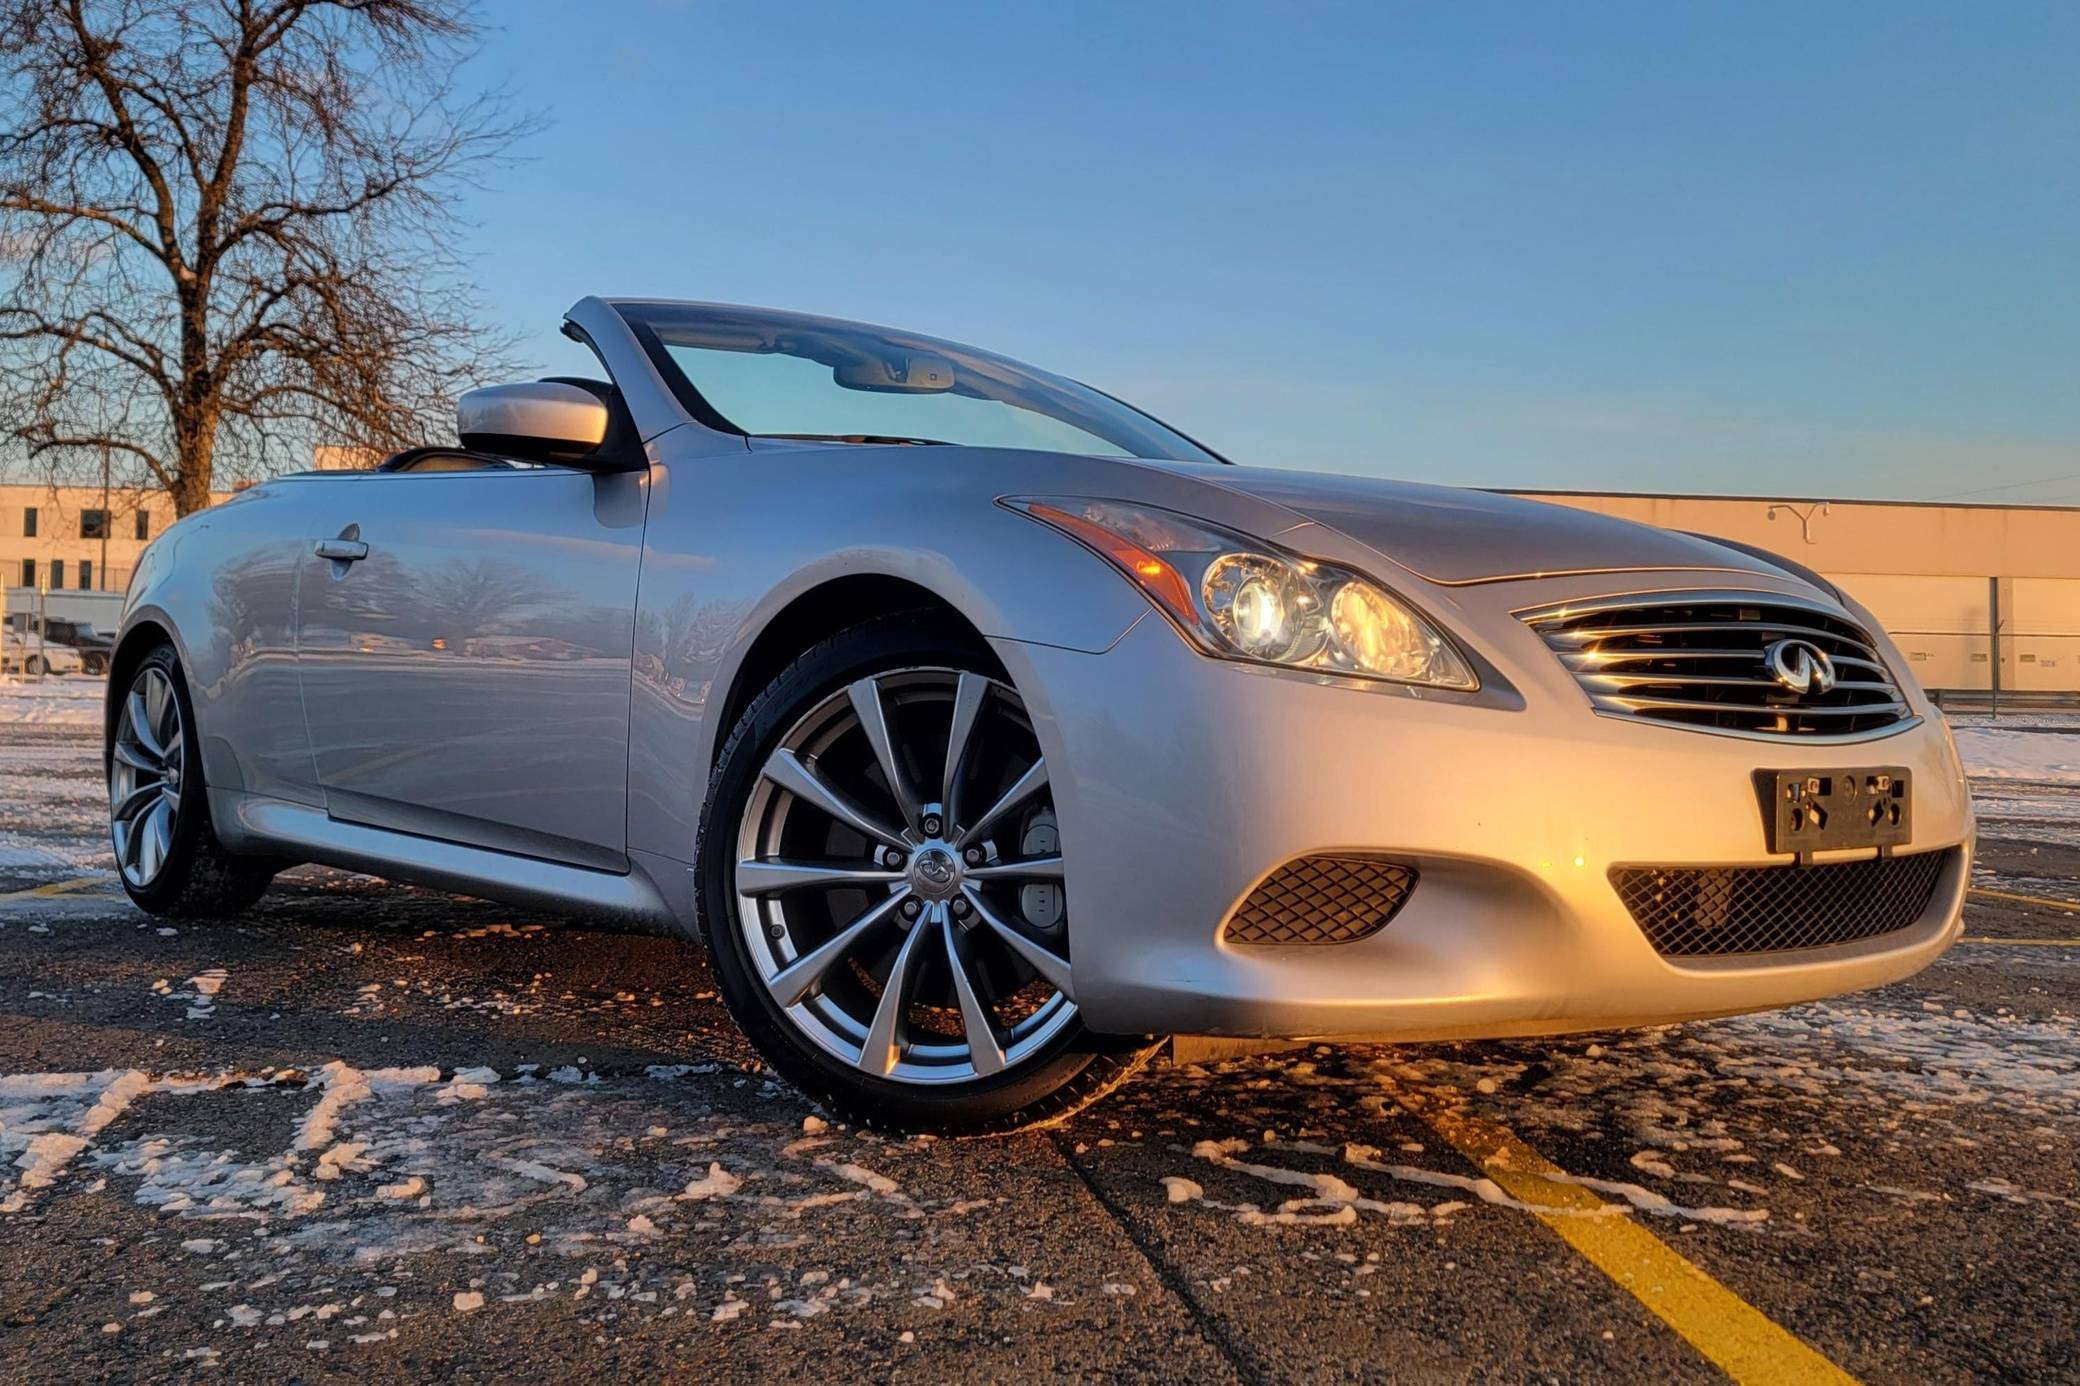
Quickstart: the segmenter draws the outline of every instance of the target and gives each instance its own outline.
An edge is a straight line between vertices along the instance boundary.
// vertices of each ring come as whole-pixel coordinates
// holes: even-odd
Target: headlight
[[[1107,500],[1012,498],[1003,503],[1074,538],[1113,564],[1203,649],[1217,656],[1336,674],[1470,691],[1480,686],[1466,658],[1429,622],[1370,580],[1350,570],[1290,554],[1259,541],[1166,511]]]

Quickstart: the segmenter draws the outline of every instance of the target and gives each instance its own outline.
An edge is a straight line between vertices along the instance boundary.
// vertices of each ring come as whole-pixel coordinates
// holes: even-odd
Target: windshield
[[[812,316],[715,305],[628,303],[618,305],[669,386],[695,416],[712,427],[753,436],[863,443],[947,444],[1204,462],[1223,460],[1145,414],[1087,386],[972,348],[919,335]]]

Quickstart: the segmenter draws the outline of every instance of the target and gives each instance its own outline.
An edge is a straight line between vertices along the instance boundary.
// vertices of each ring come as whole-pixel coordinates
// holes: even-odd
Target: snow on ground
[[[105,678],[76,675],[51,676],[39,682],[18,681],[14,678],[0,683],[0,725],[28,724],[98,729],[102,726],[103,702],[107,686]]]
[[[2073,735],[2080,727],[2064,728],[1969,725],[1952,728],[1968,774],[1974,779],[2021,780],[2042,783],[2080,784],[2080,735]]]
[[[0,869],[113,870],[107,825],[108,803],[98,767],[99,748],[74,737],[20,737],[10,742],[0,728]],[[0,699],[13,690],[0,687]]]
[[[481,1254],[485,1232],[524,1213],[544,1249],[582,1259],[722,1219],[754,1240],[815,1235],[805,1219],[873,1217],[932,1226],[992,1206],[991,1197],[931,1197],[916,1185],[931,1144],[835,1128],[783,1101],[756,1117],[725,1117],[697,1098],[704,1077],[780,1099],[778,1086],[707,1063],[614,1077],[570,1067],[358,1069],[338,1060],[258,1073],[149,1074],[138,1070],[0,1075],[0,1215],[35,1211],[71,1180],[95,1179],[163,1216],[211,1223],[213,1242],[234,1241],[266,1260],[301,1254],[367,1266],[435,1253]],[[1782,1102],[1822,1103],[1848,1131],[1872,1115],[1937,1139],[1971,1136],[1993,1111],[2049,1127],[2080,1115],[2080,1026],[2071,1018],[1890,1006],[1847,998],[1767,1014],[1575,1042],[1472,1046],[1337,1057],[1332,1050],[1210,1069],[1187,1065],[1121,1098],[1119,1125],[1147,1119],[1176,1156],[1150,1197],[1252,1227],[1436,1226],[1461,1217],[1521,1216],[1529,1210],[1484,1176],[1439,1168],[1421,1141],[1381,1149],[1284,1123],[1248,1100],[1256,1087],[1309,1091],[1324,1114],[1374,1111],[1508,1090],[1509,1122],[1539,1148],[1596,1130],[1618,1137],[1637,1179],[1557,1175],[1599,1193],[1610,1210],[1771,1236],[1787,1234],[1767,1205],[1775,1192],[1821,1177],[1840,1153],[1823,1129],[1782,1130]],[[1990,1171],[2004,1182],[1984,1195],[2026,1192],[2027,1162]]]

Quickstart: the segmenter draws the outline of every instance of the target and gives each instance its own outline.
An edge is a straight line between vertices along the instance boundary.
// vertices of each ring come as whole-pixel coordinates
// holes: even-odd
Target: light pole
[[[102,468],[102,516],[99,563],[96,572],[96,590],[105,590],[108,581],[107,574],[109,534],[113,524],[110,498],[111,450],[104,441],[100,447]]]
[[[1773,521],[1780,510],[1788,513],[1799,520],[1805,544],[1814,544],[1811,526],[1815,518],[1831,513],[1829,502],[1823,501],[1807,506],[1803,509],[1790,503],[1776,503],[1769,506],[1766,513],[1766,520]]]

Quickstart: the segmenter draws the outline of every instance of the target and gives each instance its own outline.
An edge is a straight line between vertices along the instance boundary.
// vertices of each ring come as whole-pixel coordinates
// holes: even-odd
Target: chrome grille
[[[1842,945],[1895,932],[1917,923],[1932,902],[1949,852],[1939,851],[1826,865],[1706,869],[1618,868],[1609,872],[1614,888],[1656,951],[1667,957],[1733,956]]]
[[[1224,933],[1229,942],[1243,944],[1333,944],[1357,941],[1381,930],[1400,910],[1414,889],[1418,875],[1414,868],[1371,859],[1317,856],[1290,861],[1261,883],[1227,922]]]
[[[1856,735],[1897,726],[1911,719],[1910,708],[1866,630],[1845,615],[1824,606],[1774,594],[1715,592],[1609,599],[1519,613],[1570,670],[1598,712],[1684,726],[1764,736],[1801,737]],[[1768,653],[1781,641],[1796,641],[1825,653],[1837,679],[1829,690],[1795,691],[1773,676]]]

